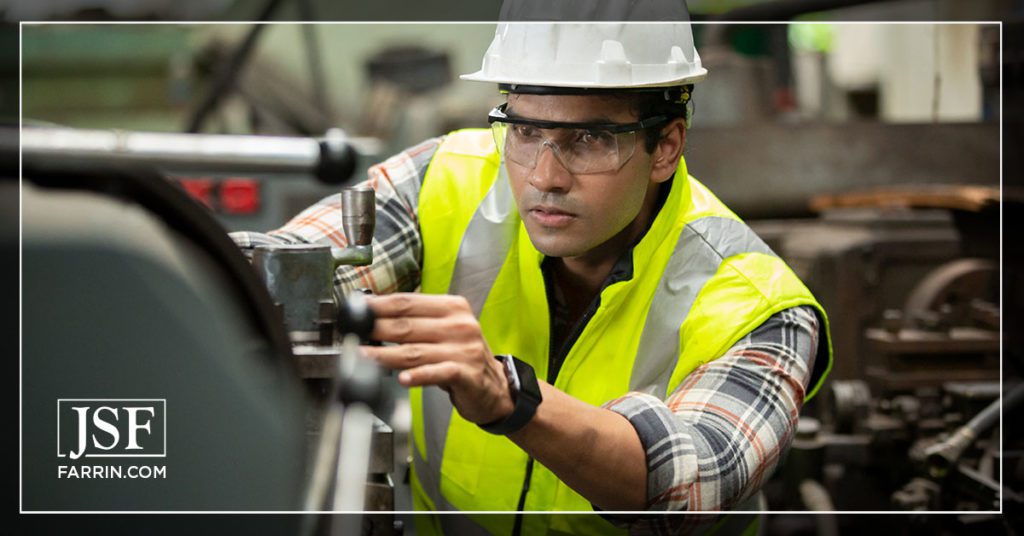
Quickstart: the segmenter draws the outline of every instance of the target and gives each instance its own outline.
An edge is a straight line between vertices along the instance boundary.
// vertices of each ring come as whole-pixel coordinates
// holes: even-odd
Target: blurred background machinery
[[[1015,516],[1020,512],[1024,441],[1015,426],[998,427],[1001,406],[1006,424],[1018,417],[1021,403],[1020,354],[1001,340],[1001,310],[1006,304],[1000,296],[998,188],[941,186],[883,189],[815,199],[823,212],[819,220],[804,222],[759,222],[756,228],[801,275],[830,313],[837,359],[829,386],[803,410],[790,454],[771,485],[770,502],[778,509],[809,510],[999,511]],[[893,517],[889,528],[960,532],[977,529],[1002,530],[1005,520],[996,515],[962,522],[950,517]],[[822,531],[818,523],[808,520],[780,522],[776,529],[781,532]],[[829,530],[866,530],[874,526],[852,516]],[[1020,199],[1003,197],[1002,205],[1020,207]],[[1007,373],[1000,369],[1001,357],[1007,361]]]
[[[1008,154],[1003,172],[1000,119],[1021,116],[1024,10],[1019,2],[994,0],[968,3],[942,1],[691,2],[696,21],[798,20],[792,25],[701,24],[694,29],[697,45],[712,76],[695,91],[696,113],[687,148],[688,167],[760,234],[804,279],[829,313],[837,358],[831,381],[804,411],[789,456],[766,488],[770,510],[1003,511],[1004,515],[883,517],[777,516],[764,527],[769,534],[835,534],[877,530],[956,534],[1005,528],[1020,521],[1024,474],[1022,433],[1016,428],[1024,350],[1019,328],[1024,290],[1019,249],[1002,247],[1001,233],[1021,212],[1020,155]],[[494,32],[490,24],[267,26],[240,25],[115,27],[55,25],[23,27],[24,150],[69,161],[74,138],[107,141],[79,148],[78,163],[132,160],[142,154],[132,140],[151,140],[159,150],[142,157],[200,203],[224,230],[268,230],[279,226],[309,204],[361,178],[366,167],[419,140],[461,127],[484,126],[487,111],[502,99],[490,88],[452,82],[454,73],[473,71]],[[384,377],[386,406],[376,408],[394,435],[394,507],[408,508],[402,496],[408,409]],[[319,380],[295,371],[283,373],[322,403],[335,400],[330,368],[342,361],[339,334],[316,342],[330,357]],[[290,156],[258,167],[206,155],[218,146],[207,135],[235,136],[254,152]],[[982,21],[1010,17],[1004,24],[842,24],[843,20],[950,19]],[[354,149],[351,180],[336,164],[318,165],[340,142]],[[306,427],[305,473],[314,465],[321,429]],[[271,21],[297,18],[299,3],[285,2],[264,12]],[[26,202],[25,228],[45,224],[47,211]],[[26,273],[25,287],[51,288],[43,270]],[[296,341],[283,337],[295,365]],[[392,519],[382,520],[377,530],[396,530]],[[287,505],[309,498],[296,492]],[[333,9],[314,2],[317,13]]]

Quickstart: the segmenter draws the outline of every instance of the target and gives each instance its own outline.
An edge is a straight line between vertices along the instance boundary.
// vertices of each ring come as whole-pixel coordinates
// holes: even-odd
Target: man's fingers
[[[431,385],[436,385],[444,387],[449,385],[458,381],[462,373],[462,365],[449,361],[426,365],[403,371],[399,375],[398,379],[400,384],[407,387]]]
[[[474,334],[474,320],[468,316],[466,319],[450,318],[398,317],[400,318],[378,318],[375,322],[371,337],[374,340],[385,342],[405,343],[428,342],[439,342],[459,340],[464,340]]]
[[[456,312],[470,311],[468,303],[462,296],[440,295],[433,295],[414,293],[396,293],[387,295],[373,296],[367,296],[367,303],[378,318],[411,317],[440,317]]]
[[[367,346],[361,347],[364,353],[385,367],[392,369],[403,369],[450,360],[452,351],[446,346],[434,344],[425,344],[411,343],[393,346]]]

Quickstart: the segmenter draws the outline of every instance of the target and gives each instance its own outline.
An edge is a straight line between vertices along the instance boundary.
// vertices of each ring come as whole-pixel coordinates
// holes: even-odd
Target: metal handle
[[[375,228],[375,191],[365,187],[351,187],[342,189],[341,194],[342,214],[342,228],[349,245],[345,248],[332,248],[332,254],[335,260],[335,266],[344,265],[369,265],[373,262],[372,247],[372,240]]]
[[[343,231],[350,245],[364,246],[371,244],[375,227],[375,193],[373,189],[362,187],[352,187],[341,189],[341,199],[343,215]]]

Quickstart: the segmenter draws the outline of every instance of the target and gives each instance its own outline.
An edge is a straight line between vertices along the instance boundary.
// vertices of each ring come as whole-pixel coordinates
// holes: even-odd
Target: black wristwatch
[[[503,419],[489,424],[479,425],[486,432],[499,435],[507,435],[520,429],[532,419],[542,399],[541,393],[534,369],[528,364],[509,354],[504,354],[495,356],[503,365],[515,406],[512,413]]]

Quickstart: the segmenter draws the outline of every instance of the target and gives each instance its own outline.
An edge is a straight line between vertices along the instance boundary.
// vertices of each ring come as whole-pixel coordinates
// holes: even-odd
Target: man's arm
[[[645,447],[647,467],[646,510],[669,511],[729,510],[760,489],[771,474],[789,446],[811,374],[818,343],[818,319],[814,308],[801,306],[780,311],[743,338],[721,357],[694,370],[664,401],[646,394],[630,393],[604,406],[629,418]]]
[[[581,402],[541,381],[543,399],[532,422],[509,437],[596,506],[606,510],[685,509],[729,508],[770,473],[790,438],[809,373],[807,363],[817,341],[799,346],[788,331],[777,333],[780,325],[766,323],[724,356],[695,370],[666,402],[635,392],[600,408]],[[371,299],[370,305],[378,316],[373,338],[400,344],[396,346],[365,347],[366,354],[388,368],[403,369],[398,381],[405,386],[437,385],[445,389],[462,417],[479,425],[497,421],[511,413],[513,406],[502,368],[494,358],[466,301],[460,297],[402,294]],[[781,313],[774,318],[796,318],[793,313]],[[760,351],[751,343],[768,341]]]
[[[610,511],[636,511],[645,509],[647,472],[644,447],[635,429],[623,415],[579,401],[545,382],[540,381],[543,401],[529,424],[508,437],[541,464],[550,469],[564,482],[598,507]]]

